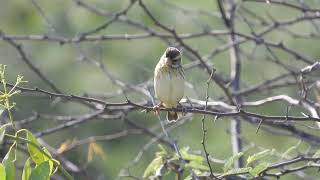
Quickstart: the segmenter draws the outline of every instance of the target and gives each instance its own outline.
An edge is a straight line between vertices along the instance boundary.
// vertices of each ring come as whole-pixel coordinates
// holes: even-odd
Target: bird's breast
[[[164,67],[160,68],[156,68],[155,75],[154,83],[155,89],[155,93],[159,100],[163,102],[165,106],[169,108],[174,107],[176,107],[178,102],[180,101],[184,94],[184,80],[181,74],[178,69],[173,69],[169,67]]]

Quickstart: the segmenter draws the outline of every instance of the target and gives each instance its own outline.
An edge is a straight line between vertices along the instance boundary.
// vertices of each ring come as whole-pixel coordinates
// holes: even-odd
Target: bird
[[[182,63],[181,54],[180,50],[175,47],[168,47],[163,54],[155,68],[154,75],[154,89],[156,97],[160,100],[159,104],[154,106],[154,109],[157,114],[159,114],[160,108],[162,106],[169,108],[176,108],[180,101],[184,95],[184,83],[185,77],[183,68],[181,64]],[[173,111],[168,111],[166,117],[169,122],[175,122],[178,118],[177,112]]]

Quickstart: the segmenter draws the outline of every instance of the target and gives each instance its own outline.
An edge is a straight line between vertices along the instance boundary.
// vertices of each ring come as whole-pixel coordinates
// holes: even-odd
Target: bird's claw
[[[181,103],[177,103],[179,104],[182,111],[181,112],[182,115],[185,116],[187,112],[187,107],[183,106]]]
[[[162,104],[163,103],[158,103],[160,104],[155,105],[153,108],[154,113],[157,115],[161,114],[160,113],[160,108]]]

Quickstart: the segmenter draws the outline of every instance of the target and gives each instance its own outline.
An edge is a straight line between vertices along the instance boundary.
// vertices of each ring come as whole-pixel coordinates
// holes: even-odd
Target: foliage
[[[273,153],[274,150],[272,150],[268,149],[264,150],[258,153],[252,155],[247,158],[247,166],[254,162],[263,158]]]
[[[163,177],[170,174],[171,173],[175,174],[179,174],[182,173],[182,169],[184,171],[194,170],[198,174],[196,175],[200,175],[204,172],[209,170],[209,169],[205,164],[206,161],[204,157],[200,155],[190,152],[190,148],[188,147],[181,148],[181,151],[182,159],[184,159],[185,164],[180,162],[179,156],[177,153],[166,150],[164,147],[159,144],[160,151],[156,152],[155,157],[144,171],[143,178],[154,178]]]
[[[0,105],[3,109],[1,112],[7,111],[9,115],[10,124],[5,124],[0,127],[0,138],[2,144],[4,137],[13,141],[10,147],[1,164],[0,169],[0,173],[1,179],[5,178],[7,180],[15,180],[17,175],[15,164],[17,153],[17,146],[26,143],[29,155],[35,164],[34,168],[30,165],[30,161],[29,157],[25,163],[22,175],[22,180],[49,180],[51,176],[55,173],[57,169],[60,169],[67,179],[73,179],[63,168],[58,161],[54,159],[46,148],[41,146],[40,144],[34,136],[29,130],[25,129],[21,129],[17,130],[14,124],[14,120],[10,110],[15,107],[15,103],[11,103],[11,98],[15,95],[19,93],[19,91],[14,89],[21,83],[24,83],[23,76],[18,76],[15,84],[9,91],[6,85],[7,83],[5,78],[5,74],[6,66],[0,64],[0,79],[3,86],[4,92],[0,91]],[[14,135],[6,134],[6,129],[10,126],[12,126],[15,132]],[[53,171],[53,167],[57,168]]]
[[[225,172],[227,172],[231,167],[232,165],[233,167],[234,162],[238,160],[244,153],[242,152],[240,152],[232,156],[228,159],[224,165],[223,170]]]

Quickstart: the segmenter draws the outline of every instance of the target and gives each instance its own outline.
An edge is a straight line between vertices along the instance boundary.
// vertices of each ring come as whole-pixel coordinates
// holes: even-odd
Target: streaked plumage
[[[178,49],[173,47],[169,47],[162,56],[155,69],[154,76],[154,85],[155,93],[158,98],[161,102],[166,108],[173,108],[177,107],[178,102],[181,100],[184,94],[184,77],[183,70],[181,64],[181,54]],[[173,121],[177,120],[178,116],[176,112],[167,112],[167,121]]]

